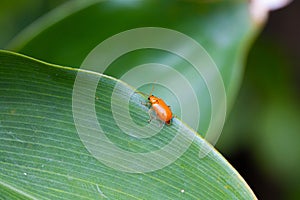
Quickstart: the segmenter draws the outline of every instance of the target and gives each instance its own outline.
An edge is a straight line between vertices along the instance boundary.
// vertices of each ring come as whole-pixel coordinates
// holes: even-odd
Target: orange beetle
[[[151,105],[151,107],[155,112],[159,119],[166,123],[168,125],[170,125],[171,121],[173,117],[172,112],[169,106],[161,99],[155,96],[150,94],[148,98],[149,102]],[[150,118],[149,121],[153,120],[152,119],[152,118],[149,111],[149,114]],[[152,110],[148,110],[150,111]]]

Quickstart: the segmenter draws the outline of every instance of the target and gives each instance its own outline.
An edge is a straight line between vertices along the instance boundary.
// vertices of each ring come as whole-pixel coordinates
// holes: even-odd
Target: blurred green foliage
[[[219,69],[225,86],[228,107],[230,108],[240,84],[243,70],[242,63],[247,49],[255,34],[257,27],[251,22],[246,1],[219,1],[215,2],[179,1],[164,1],[156,0],[137,1],[133,0],[127,1],[101,1],[93,0],[86,3],[79,1],[71,1],[53,12],[23,32],[9,44],[9,49],[47,62],[74,67],[79,67],[90,51],[97,45],[107,38],[120,32],[140,27],[159,27],[168,28],[186,34],[201,44],[210,55]],[[148,50],[143,50],[143,55],[137,51],[131,52],[116,59],[105,73],[118,79],[123,72],[145,63],[160,63],[173,67],[188,79],[197,97],[202,120],[199,121],[199,127],[197,131],[204,136],[207,131],[210,121],[210,97],[204,79],[196,73],[189,63],[167,52]],[[178,79],[167,74],[161,76],[171,84],[176,84]],[[155,92],[169,102],[174,102],[171,96]],[[176,103],[171,106],[178,116],[180,108]],[[185,52],[192,52],[192,49],[185,48]]]
[[[41,0],[43,1],[37,0],[2,0],[0,3],[0,47],[2,48],[8,45],[9,41],[15,37],[18,33],[42,15],[66,1],[67,0]]]

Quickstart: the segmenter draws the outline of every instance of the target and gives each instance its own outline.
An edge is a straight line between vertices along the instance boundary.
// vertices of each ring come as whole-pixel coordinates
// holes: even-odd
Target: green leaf
[[[106,39],[120,32],[140,27],[162,27],[178,31],[191,37],[203,46],[217,65],[224,81],[227,98],[227,103],[229,111],[235,97],[242,78],[244,58],[250,43],[255,35],[257,28],[252,21],[249,12],[248,1],[169,1],[151,0],[139,1],[131,0],[129,1],[83,1],[72,1],[49,13],[23,31],[9,44],[9,49],[49,62],[64,65],[78,67],[93,48]],[[105,73],[119,79],[124,73],[137,66],[146,63],[158,63],[167,65],[179,71],[189,80],[196,94],[201,112],[201,119],[197,131],[204,136],[208,129],[211,115],[210,104],[210,97],[204,80],[200,77],[195,78],[193,68],[185,61],[176,57],[170,53],[164,53],[148,49],[132,52],[118,58],[111,65]],[[168,81],[172,84],[178,81],[175,77],[163,74],[163,79]],[[159,95],[164,97],[168,102],[175,102],[167,93],[161,91]],[[172,108],[178,113],[181,108],[178,104],[173,103]],[[187,47],[186,52],[193,51]],[[159,70],[156,74],[161,75]]]
[[[111,77],[93,72],[49,64],[18,54],[5,51],[0,51],[0,153],[0,191],[1,197],[12,199],[99,199],[103,198],[114,199],[255,199],[254,195],[242,178],[222,156],[202,138],[175,118],[171,126],[164,126],[160,132],[151,138],[135,138],[124,133],[116,124],[111,108],[112,93],[115,86],[119,85],[115,98],[120,104],[115,114],[123,115],[121,109],[125,100],[129,98],[130,115],[135,122],[142,126],[148,125],[148,108],[141,104],[146,99],[141,95],[134,92],[133,88]],[[100,78],[94,98],[97,119],[105,133],[106,137],[115,145],[127,152],[141,154],[146,152],[159,150],[163,147],[168,145],[172,139],[181,134],[183,144],[185,139],[192,136],[193,141],[185,152],[169,165],[153,171],[137,173],[130,173],[119,170],[95,158],[93,150],[89,149],[86,142],[78,130],[74,121],[72,109],[74,105],[74,94],[73,87],[79,74],[88,81],[94,78]],[[146,157],[134,165],[142,166],[144,162],[154,165],[166,157],[162,156],[152,163],[148,163]],[[109,153],[104,146],[95,145],[101,153]],[[84,115],[86,102],[81,102],[83,106],[76,111]],[[129,161],[125,159],[119,163],[112,163],[124,166]],[[90,121],[86,120],[85,124],[89,129]],[[89,115],[85,115],[81,120],[89,119]],[[141,128],[141,134],[150,134],[146,132]],[[174,147],[174,153],[176,153],[179,147]],[[151,124],[151,131],[156,126]],[[198,155],[206,155],[202,159]],[[95,137],[93,141],[99,141]],[[112,160],[117,159],[112,156]]]
[[[0,28],[1,26],[0,33],[1,37],[0,38],[0,49],[7,45],[10,40],[20,32],[28,25],[47,11],[54,8],[59,4],[67,0],[55,0],[57,1],[50,0],[46,0],[42,1],[38,0],[2,0],[0,8]]]

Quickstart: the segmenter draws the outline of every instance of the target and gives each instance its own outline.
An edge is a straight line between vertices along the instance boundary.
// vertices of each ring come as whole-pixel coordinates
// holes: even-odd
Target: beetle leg
[[[153,110],[151,107],[148,111],[149,117],[148,123],[150,123],[152,121],[153,117],[151,113]]]
[[[149,107],[151,104],[148,102],[145,103],[141,101],[141,104],[147,107]]]
[[[165,123],[161,120],[159,120],[160,122],[159,127],[162,128],[162,127],[164,124]]]

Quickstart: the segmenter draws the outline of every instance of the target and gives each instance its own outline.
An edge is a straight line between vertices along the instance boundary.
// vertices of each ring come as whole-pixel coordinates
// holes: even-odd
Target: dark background
[[[284,8],[271,12],[268,21],[251,48],[248,56],[244,78],[240,91],[223,133],[218,143],[217,147],[245,179],[259,199],[300,199],[300,104],[300,1],[295,1]]]

